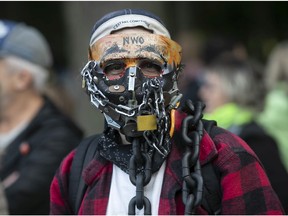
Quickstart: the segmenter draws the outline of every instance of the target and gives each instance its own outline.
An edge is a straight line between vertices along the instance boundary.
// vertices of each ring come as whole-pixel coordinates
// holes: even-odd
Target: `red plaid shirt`
[[[221,174],[222,200],[222,209],[221,214],[256,215],[263,215],[268,214],[275,215],[284,214],[278,198],[273,190],[260,162],[254,153],[243,140],[229,132],[220,128],[216,127],[213,130],[212,139],[205,131],[200,146],[200,161],[201,165],[211,163],[218,168]],[[100,157],[96,157],[84,170],[82,175],[88,186],[87,190],[79,210],[78,214],[93,215],[105,215],[109,197],[109,193],[112,174],[112,164]],[[171,152],[167,160],[167,165],[165,171],[159,206],[159,215],[184,215],[184,206],[181,199],[182,179],[181,167],[182,153],[175,143],[173,143]],[[75,151],[73,151],[64,159],[52,182],[50,191],[51,199],[51,214],[73,214],[68,202],[68,178]],[[200,205],[196,210],[196,214],[208,214]]]

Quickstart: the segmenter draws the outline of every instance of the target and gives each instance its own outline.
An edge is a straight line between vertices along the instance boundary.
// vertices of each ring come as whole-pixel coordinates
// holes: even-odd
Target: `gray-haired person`
[[[49,70],[53,67],[52,55],[48,43],[42,34],[36,29],[23,23],[19,23],[7,20],[0,20],[0,143],[1,159],[0,176],[8,203],[9,214],[16,214],[20,215],[27,214],[49,214],[49,187],[54,174],[64,156],[78,144],[82,137],[82,132],[66,115],[61,112],[45,94],[44,91],[49,74]]]

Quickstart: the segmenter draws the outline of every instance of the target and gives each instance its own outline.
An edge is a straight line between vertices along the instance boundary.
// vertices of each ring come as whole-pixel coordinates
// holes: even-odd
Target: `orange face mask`
[[[142,69],[144,74],[152,77],[163,74],[164,75],[173,71],[180,66],[181,58],[181,46],[172,40],[162,35],[146,34],[114,34],[103,37],[93,44],[89,49],[89,60],[93,60],[99,62],[102,71],[97,71],[100,72],[106,73],[107,67],[113,65],[112,75],[116,75],[127,68],[132,66],[136,66]],[[154,69],[158,71],[155,75],[153,69],[151,73],[151,63]],[[114,71],[116,63],[118,71]]]

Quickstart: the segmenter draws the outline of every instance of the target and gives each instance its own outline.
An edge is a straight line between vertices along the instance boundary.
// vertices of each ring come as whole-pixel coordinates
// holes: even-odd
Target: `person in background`
[[[227,36],[219,34],[211,36],[207,38],[203,37],[200,33],[186,32],[184,31],[179,33],[178,39],[182,46],[185,47],[186,51],[184,50],[182,54],[182,58],[184,63],[184,75],[179,82],[183,96],[181,100],[182,104],[185,100],[189,99],[193,101],[201,101],[201,98],[199,96],[199,90],[203,82],[203,74],[202,72],[205,68],[205,66],[210,64],[217,56],[226,54],[227,53],[232,53],[237,59],[242,60],[247,59],[247,50],[244,43],[232,37]]]
[[[288,175],[282,162],[280,156],[277,143],[274,137],[270,136],[257,120],[257,116],[263,109],[266,92],[266,88],[263,82],[263,67],[253,61],[236,59],[233,54],[225,54],[217,58],[208,66],[204,72],[204,83],[200,89],[199,95],[206,105],[204,112],[204,119],[212,119],[217,121],[218,126],[225,128],[242,138],[249,145],[259,158],[262,163],[274,189],[282,203],[287,213],[288,211],[288,191],[287,189]]]
[[[181,47],[173,40],[161,19],[149,11],[137,9],[124,9],[107,14],[96,22],[91,35],[88,53],[88,61],[81,72],[83,79],[83,87],[86,91],[92,104],[102,111],[106,120],[106,127],[103,133],[88,137],[63,160],[51,184],[51,214],[100,215],[134,215],[138,214],[161,215],[208,214],[210,208],[203,203],[208,201],[208,196],[202,193],[202,183],[213,182],[221,187],[220,206],[218,214],[283,214],[282,207],[258,158],[242,139],[230,132],[216,126],[212,127],[209,134],[204,130],[201,119],[203,103],[192,104],[190,100],[183,109],[177,109],[181,96],[177,86],[177,79],[181,71]],[[209,164],[212,166],[208,174],[213,174],[216,169],[219,173],[219,178],[204,179],[199,169]]]
[[[284,41],[275,46],[270,55],[266,67],[265,72],[265,76],[264,81],[266,84],[268,89],[268,93],[266,98],[265,103],[264,111],[260,113],[258,121],[265,127],[268,132],[276,138],[280,152],[281,158],[288,173],[288,135],[287,131],[288,125],[288,84],[287,86],[288,78],[288,63],[287,59],[288,53],[288,41]]]
[[[9,214],[15,214],[22,215],[27,214],[32,215],[49,214],[49,190],[50,184],[55,172],[61,161],[71,150],[77,146],[83,136],[82,130],[70,119],[56,107],[52,101],[46,96],[44,91],[46,82],[49,76],[49,70],[53,67],[52,55],[48,43],[42,34],[35,28],[24,23],[20,23],[9,20],[0,20],[0,144],[1,158],[0,177],[4,188],[7,201]]]

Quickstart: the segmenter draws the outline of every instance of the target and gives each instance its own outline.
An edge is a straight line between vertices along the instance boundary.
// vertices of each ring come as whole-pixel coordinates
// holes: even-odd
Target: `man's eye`
[[[111,64],[107,64],[104,68],[104,71],[105,75],[109,78],[111,76],[120,75],[124,74],[125,70],[125,64],[123,63],[109,63]]]
[[[162,74],[162,70],[160,65],[159,65],[154,62],[148,61],[144,61],[138,66],[140,67],[143,74],[148,77],[157,77],[161,75]]]

